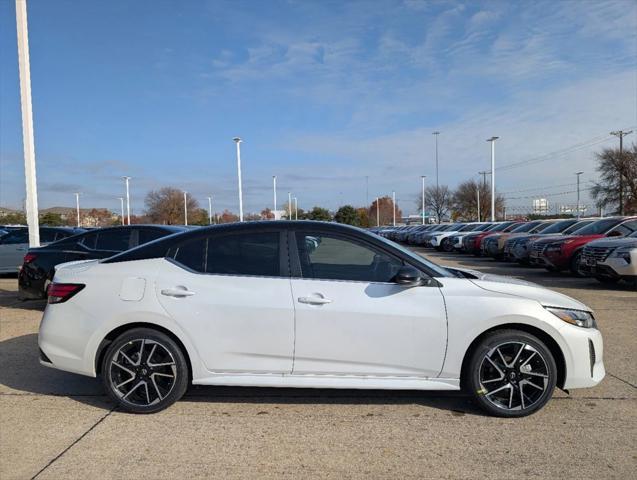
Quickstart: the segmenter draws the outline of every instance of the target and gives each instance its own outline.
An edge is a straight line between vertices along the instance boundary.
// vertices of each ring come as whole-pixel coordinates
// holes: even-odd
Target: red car
[[[637,230],[637,217],[609,217],[594,222],[578,230],[571,235],[560,237],[554,237],[535,241],[532,245],[530,256],[530,263],[543,266],[550,271],[560,271],[569,268],[574,275],[579,275],[579,262],[583,248],[590,241],[605,237],[620,237],[627,236]]]
[[[469,253],[472,253],[477,256],[481,255],[480,245],[483,238],[494,233],[507,232],[520,225],[520,222],[512,221],[496,223],[495,225],[484,231],[477,232],[468,234],[462,238],[462,251]]]

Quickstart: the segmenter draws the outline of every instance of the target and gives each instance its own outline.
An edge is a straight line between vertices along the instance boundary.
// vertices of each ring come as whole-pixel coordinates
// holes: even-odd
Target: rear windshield
[[[541,223],[542,222],[536,221],[535,222],[531,222],[523,224],[512,230],[510,231],[513,233],[521,233],[528,232],[533,229]]]
[[[566,220],[553,223],[542,231],[543,234],[554,233],[559,233],[563,231],[577,222],[576,220]]]

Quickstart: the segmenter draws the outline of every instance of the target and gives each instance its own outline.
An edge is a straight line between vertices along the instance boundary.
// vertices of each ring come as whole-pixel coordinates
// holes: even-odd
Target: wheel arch
[[[182,341],[175,333],[168,329],[157,324],[144,322],[132,322],[117,327],[109,332],[100,343],[96,352],[95,359],[95,372],[99,375],[101,371],[104,358],[110,344],[118,337],[125,332],[135,328],[145,328],[152,329],[165,334],[171,338],[179,347],[182,351],[186,359],[189,375],[189,382],[191,382],[193,377],[193,365],[188,350]]]
[[[565,356],[561,348],[555,339],[547,332],[537,327],[528,324],[516,323],[508,323],[495,326],[488,329],[479,334],[471,343],[465,353],[462,361],[460,382],[463,389],[466,384],[466,373],[469,361],[473,352],[482,339],[486,336],[494,332],[502,330],[518,330],[533,335],[543,342],[552,354],[555,360],[557,368],[557,386],[562,389],[565,383],[567,371]]]

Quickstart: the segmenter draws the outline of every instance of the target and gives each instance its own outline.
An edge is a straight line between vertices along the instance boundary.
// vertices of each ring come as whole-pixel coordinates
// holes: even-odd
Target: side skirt
[[[384,377],[370,377],[339,375],[303,375],[281,374],[215,374],[204,378],[194,379],[192,383],[198,385],[250,386],[264,387],[313,388],[360,389],[414,390],[460,390],[460,379],[448,378]]]

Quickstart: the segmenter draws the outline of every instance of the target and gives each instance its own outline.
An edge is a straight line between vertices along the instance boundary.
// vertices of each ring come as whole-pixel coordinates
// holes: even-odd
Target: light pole
[[[480,222],[481,215],[480,208],[480,188],[478,184],[476,191],[477,195],[477,221]]]
[[[237,165],[238,177],[238,182],[239,204],[239,216],[240,222],[243,222],[243,210],[242,187],[241,162],[240,145],[243,140],[239,137],[234,137],[233,140],[236,144]]]
[[[376,212],[377,226],[380,226],[380,222],[379,205],[379,197],[376,197]]]
[[[80,212],[79,199],[80,193],[78,192],[75,193],[76,201],[76,211],[77,221],[77,225],[78,229],[81,225],[80,224]]]
[[[188,226],[188,220],[187,201],[187,192],[185,191],[183,192],[184,202],[184,225]]]
[[[130,225],[130,201],[129,186],[129,182],[132,177],[128,176],[124,176],[122,177],[125,181],[126,198],[127,212],[127,224]]]
[[[28,227],[29,247],[40,247],[37,191],[33,120],[32,113],[32,105],[29,52],[27,18],[27,0],[16,0],[16,18],[20,92],[22,119],[23,145],[24,156],[26,191],[26,203],[25,207]]]
[[[208,196],[207,199],[208,199],[209,209],[209,225],[213,224],[212,223],[212,196]]]
[[[426,224],[425,223],[425,206],[426,208],[425,201],[425,182],[426,176],[422,175],[424,176],[421,176],[422,184],[422,206],[421,204],[422,212],[422,225]]]
[[[575,173],[577,178],[577,218],[579,221],[580,217],[580,175],[584,173],[583,171],[580,171]]]
[[[438,164],[439,166],[438,157],[438,137],[441,132],[437,131],[435,131],[431,134],[435,136],[435,153],[436,175],[436,188],[438,192],[439,186],[439,171]]]
[[[396,224],[396,215],[395,196],[395,191],[392,191],[392,206],[393,214],[392,219],[393,217],[392,224],[395,228]]]
[[[623,198],[624,194],[623,167],[619,173],[619,214],[622,215],[624,214],[624,202]],[[611,135],[618,137],[620,141],[619,145],[620,161],[620,165],[624,164],[623,163],[623,137],[632,133],[632,130],[628,131],[619,130],[619,131],[610,132]]]
[[[491,221],[495,223],[495,141],[500,137],[494,136],[486,140],[491,143]]]
[[[121,224],[123,225],[125,224],[124,215],[124,198],[122,197],[118,197],[120,201],[121,211]]]
[[[288,192],[288,206],[287,219],[290,220],[292,219],[292,201],[291,192]]]
[[[277,209],[277,188],[276,186],[277,176],[275,175],[272,176],[273,180],[273,209],[274,207],[273,214],[273,219],[276,220],[276,213],[275,213]]]
[[[369,204],[369,176],[365,176],[366,182],[366,209]]]
[[[293,198],[294,202],[295,216],[295,220],[298,220],[298,202],[297,197],[295,197]]]

